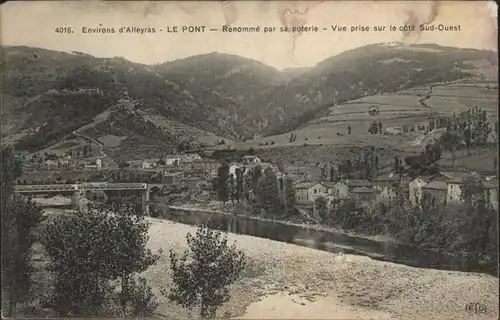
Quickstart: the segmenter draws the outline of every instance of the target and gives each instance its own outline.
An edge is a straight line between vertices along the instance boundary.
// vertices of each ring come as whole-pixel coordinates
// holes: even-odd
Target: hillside
[[[266,117],[254,117],[253,101],[272,88],[286,83],[290,76],[258,61],[234,55],[217,53],[210,53],[164,63],[151,68],[165,79],[179,84],[181,88],[189,91],[204,101],[211,101],[224,97],[227,101],[231,101],[231,105],[228,109],[233,116],[227,120],[236,126],[240,125],[237,131],[241,134],[250,136],[268,126]]]
[[[107,137],[117,154],[131,153],[138,145],[152,145],[158,140],[163,149],[173,148],[184,142],[212,146],[221,141],[244,140],[256,134],[270,136],[298,130],[315,122],[323,123],[335,120],[335,108],[344,106],[342,113],[364,113],[346,102],[417,87],[425,88],[429,83],[444,83],[459,79],[486,78],[496,77],[497,66],[492,67],[496,53],[431,45],[405,45],[394,43],[371,45],[347,51],[323,61],[312,68],[293,68],[280,71],[254,60],[227,54],[211,53],[151,66],[133,63],[122,58],[98,58],[82,53],[67,53],[28,47],[2,47],[2,61],[3,75],[2,142],[18,143],[17,148],[33,152],[73,137],[73,130],[88,131],[94,138]],[[120,107],[121,101],[128,101],[133,107],[133,111],[125,111]],[[335,140],[343,139],[346,145],[358,142],[336,136]],[[307,134],[311,142],[311,135],[325,138],[327,134]],[[107,119],[92,125],[102,114]],[[399,100],[390,102],[402,109]],[[324,126],[326,131],[330,133],[329,125]],[[122,122],[130,124],[124,128]]]
[[[284,133],[296,129],[306,122],[322,115],[328,108],[352,100],[378,93],[389,93],[404,89],[425,85],[431,83],[453,81],[459,79],[470,77],[476,73],[484,71],[484,64],[478,67],[478,62],[484,62],[491,67],[491,57],[492,53],[478,50],[453,48],[434,45],[418,45],[406,46],[396,43],[394,44],[375,44],[347,51],[323,61],[301,75],[280,86],[272,88],[253,102],[253,110],[266,110],[273,113],[267,115],[269,120],[267,130],[268,135]],[[263,116],[262,112],[257,116]]]
[[[36,48],[22,47],[2,47],[2,67],[4,71],[2,93],[4,100],[2,111],[2,136],[13,142],[19,141],[18,148],[31,151],[45,147],[70,136],[73,131],[93,121],[94,117],[115,105],[121,98],[136,101],[139,108],[149,113],[229,137],[239,135],[239,130],[242,125],[241,121],[235,125],[229,120],[233,115],[234,103],[221,97],[200,98],[171,81],[166,81],[146,66],[130,62],[121,58],[96,58],[89,55],[77,53],[66,53]]]

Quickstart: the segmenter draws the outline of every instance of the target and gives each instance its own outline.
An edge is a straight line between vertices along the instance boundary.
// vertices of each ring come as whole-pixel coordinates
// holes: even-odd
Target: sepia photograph
[[[1,315],[5,319],[72,318],[201,319],[291,319],[490,320],[499,319],[498,44],[498,4],[489,1],[92,1],[5,1],[0,6],[1,80],[0,102],[1,136]]]

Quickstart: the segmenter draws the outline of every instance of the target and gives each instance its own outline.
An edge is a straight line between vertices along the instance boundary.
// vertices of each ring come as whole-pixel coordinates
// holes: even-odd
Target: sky
[[[234,54],[258,60],[278,69],[298,67],[310,67],[325,59],[343,51],[373,43],[388,42],[402,42],[406,44],[427,43],[458,47],[497,50],[497,4],[493,1],[293,1],[219,1],[189,2],[175,1],[166,2],[126,1],[101,2],[102,1],[33,1],[7,2],[0,7],[1,41],[3,45],[22,45],[64,51],[80,51],[99,57],[123,57],[130,61],[147,64],[160,63],[199,54],[215,52]],[[157,29],[155,34],[84,34],[81,27],[96,28],[100,26],[118,29],[125,26]],[[404,32],[399,30],[399,26],[422,24],[460,27],[460,31],[444,31]],[[261,33],[237,33],[209,32],[209,28],[220,28],[224,25],[236,26],[261,26]],[[166,33],[167,27],[184,26],[206,26],[206,33]],[[318,26],[320,32],[288,33],[279,32],[281,26]],[[71,27],[75,33],[67,34],[54,32],[57,27]],[[351,32],[351,26],[371,26],[371,31]],[[331,25],[347,26],[347,32],[331,31]],[[262,33],[264,27],[275,27],[277,32]],[[386,26],[386,31],[373,31],[373,26]],[[396,31],[389,30],[390,25],[396,26]]]

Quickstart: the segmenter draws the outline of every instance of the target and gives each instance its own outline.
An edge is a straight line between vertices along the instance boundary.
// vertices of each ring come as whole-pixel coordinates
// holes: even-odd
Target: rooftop
[[[297,189],[308,189],[315,185],[319,184],[319,182],[300,182],[295,185],[296,190]]]
[[[423,175],[419,176],[412,180],[419,179],[420,179],[428,183],[429,182],[430,182],[433,176],[431,175]]]
[[[346,179],[346,184],[350,187],[371,187],[371,183],[368,180],[364,179],[348,179],[347,181]]]
[[[447,190],[447,186],[446,182],[438,181],[432,181],[421,188],[425,189],[440,190]]]
[[[356,188],[353,188],[351,191],[351,193],[374,193],[378,191],[372,188],[360,187]]]
[[[386,174],[380,175],[373,179],[373,181],[397,181],[398,177],[399,176],[392,173],[388,173]]]
[[[440,172],[436,175],[441,175],[449,179],[449,182],[456,182],[458,183],[463,182],[466,177],[471,175],[476,177],[479,178],[483,178],[478,173],[474,172],[466,172],[452,171],[454,172],[446,171],[442,171],[444,172]]]

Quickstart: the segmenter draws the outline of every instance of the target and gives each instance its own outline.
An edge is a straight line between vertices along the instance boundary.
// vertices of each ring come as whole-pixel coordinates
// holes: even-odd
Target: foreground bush
[[[129,316],[141,313],[148,315],[152,313],[155,305],[153,298],[144,281],[140,280],[138,288],[133,276],[144,271],[158,260],[159,256],[146,249],[148,225],[143,216],[138,215],[129,207],[114,207],[104,206],[96,209],[81,210],[74,214],[60,216],[49,222],[42,235],[42,244],[50,259],[49,268],[52,280],[51,292],[42,301],[44,306],[53,310],[59,316],[76,316],[80,317],[97,316]],[[117,300],[114,282],[120,281],[121,289]],[[109,314],[116,312],[115,300],[119,302],[120,314]]]
[[[200,226],[194,237],[190,234],[187,235],[187,242],[189,247],[180,258],[172,251],[170,251],[171,269],[173,276],[173,289],[162,291],[169,299],[190,310],[199,309],[201,318],[214,318],[219,307],[229,300],[229,285],[237,280],[246,263],[246,258],[243,252],[236,249],[235,245],[229,246],[227,242],[227,236],[219,232]]]
[[[4,301],[8,301],[8,317],[15,318],[18,303],[29,301],[32,296],[34,284],[32,277],[34,272],[32,256],[32,246],[36,239],[33,233],[34,229],[42,219],[42,210],[38,207],[29,199],[14,194],[14,183],[21,175],[21,168],[19,159],[14,156],[14,150],[10,147],[2,147],[0,151],[1,171],[0,201],[1,223],[1,281],[2,297]]]

